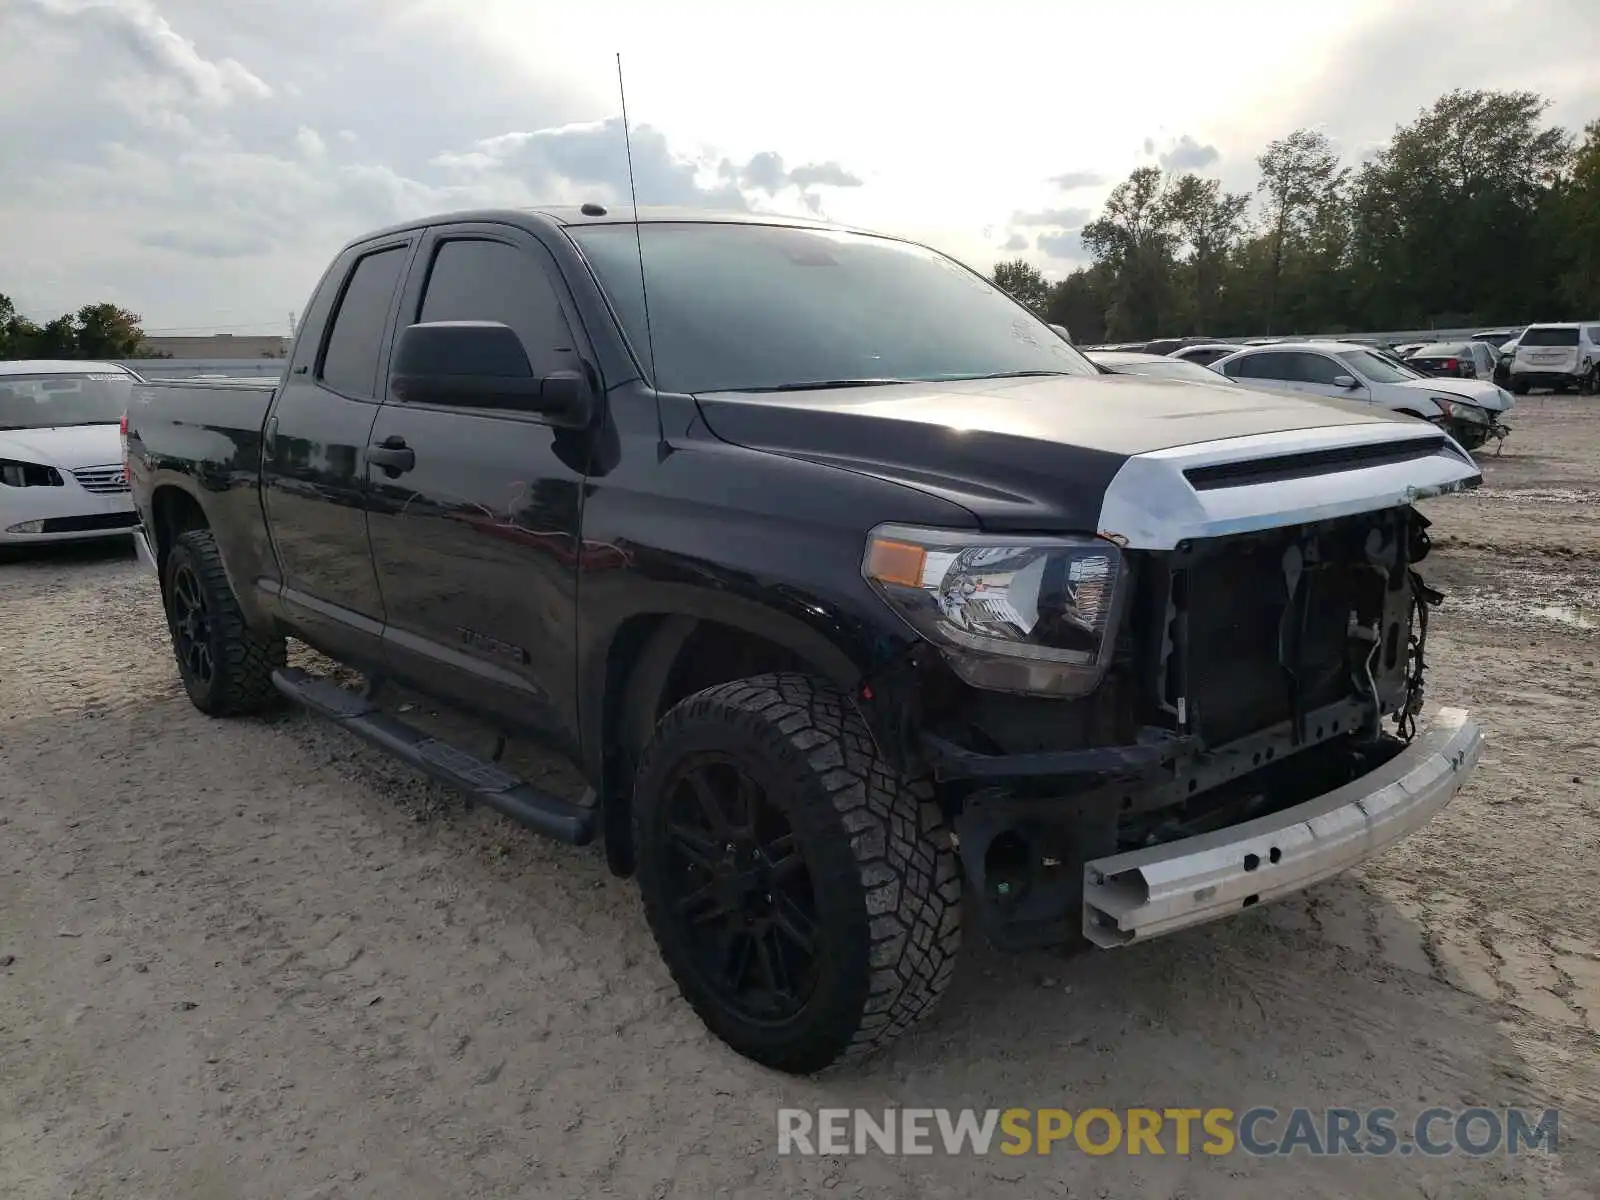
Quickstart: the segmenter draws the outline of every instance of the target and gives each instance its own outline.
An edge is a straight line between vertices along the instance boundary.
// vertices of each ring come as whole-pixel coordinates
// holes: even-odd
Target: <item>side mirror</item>
[[[1358,380],[1352,376],[1345,374],[1334,376],[1333,385],[1349,390],[1354,390],[1360,386]]]
[[[568,427],[586,426],[593,412],[595,396],[583,371],[562,369],[542,378],[534,374],[521,339],[504,323],[488,321],[450,321],[413,324],[403,329],[397,341],[390,380],[390,393],[399,401],[465,407],[506,409],[545,415],[553,424]]]
[[[1063,325],[1051,323],[1049,327],[1061,337],[1065,341],[1071,344],[1073,340],[1069,330]]]

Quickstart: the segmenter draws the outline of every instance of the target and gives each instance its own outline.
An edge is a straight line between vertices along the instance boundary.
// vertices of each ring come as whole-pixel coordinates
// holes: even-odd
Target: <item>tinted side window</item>
[[[1332,386],[1336,377],[1346,372],[1325,356],[1312,353],[1300,352],[1282,356],[1289,361],[1286,367],[1289,373],[1279,377],[1299,382]]]
[[[370,399],[376,396],[376,377],[380,350],[391,303],[405,262],[407,247],[401,246],[375,252],[359,259],[335,313],[318,377],[328,388],[354,398]]]
[[[510,327],[520,337],[536,376],[572,366],[573,337],[547,273],[534,254],[504,243],[482,239],[455,239],[441,242],[436,250],[418,316],[420,322],[467,320],[499,321]]]
[[[1252,378],[1286,380],[1292,378],[1290,361],[1293,356],[1280,352],[1253,355],[1238,362],[1234,373],[1240,378]]]

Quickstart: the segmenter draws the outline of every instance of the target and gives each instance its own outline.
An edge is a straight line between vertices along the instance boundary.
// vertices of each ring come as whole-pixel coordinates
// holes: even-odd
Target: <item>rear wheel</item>
[[[951,978],[960,937],[960,877],[944,820],[926,782],[903,780],[884,763],[860,714],[840,690],[807,676],[777,673],[713,687],[681,702],[663,718],[639,765],[633,812],[637,870],[646,913],[663,956],[683,995],[710,1029],[740,1054],[783,1071],[806,1073],[886,1045],[932,1009]]]
[[[1527,395],[1530,389],[1526,380],[1519,380],[1513,379],[1512,384],[1512,390],[1515,395]]]
[[[249,629],[233,593],[211,530],[192,530],[179,536],[168,553],[162,575],[162,592],[179,673],[191,701],[199,710],[214,716],[241,715],[262,710],[277,698],[271,680],[272,671],[286,664],[286,645],[283,638],[264,637]]]

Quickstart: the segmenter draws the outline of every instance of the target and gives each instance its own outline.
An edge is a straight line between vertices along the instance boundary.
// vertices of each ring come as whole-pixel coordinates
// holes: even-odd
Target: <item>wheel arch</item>
[[[155,537],[154,553],[159,571],[164,573],[167,556],[179,536],[191,530],[211,528],[210,521],[198,498],[186,488],[174,483],[164,483],[157,486],[151,494],[150,507]]]
[[[854,697],[868,668],[864,648],[841,645],[787,612],[723,595],[712,604],[681,601],[634,613],[618,623],[587,671],[582,702],[585,753],[591,776],[599,778],[608,866],[622,877],[632,873],[631,816],[632,776],[640,754],[661,715],[686,696],[731,680],[779,671],[796,671],[828,680]]]

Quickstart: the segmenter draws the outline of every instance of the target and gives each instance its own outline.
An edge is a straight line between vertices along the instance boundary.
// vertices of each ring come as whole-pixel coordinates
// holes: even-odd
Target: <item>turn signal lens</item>
[[[869,578],[880,583],[909,587],[921,587],[928,555],[926,549],[918,545],[875,537],[870,544],[866,565],[866,572]]]

